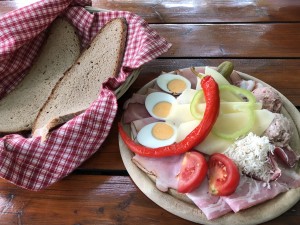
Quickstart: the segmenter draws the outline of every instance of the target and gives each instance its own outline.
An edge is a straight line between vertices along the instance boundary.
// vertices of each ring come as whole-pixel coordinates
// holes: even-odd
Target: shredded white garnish
[[[275,147],[270,143],[268,138],[264,136],[260,137],[250,132],[247,136],[242,139],[238,140],[223,153],[234,161],[241,171],[241,172],[268,182],[271,176],[271,166],[268,161],[268,157],[269,151],[272,155]]]

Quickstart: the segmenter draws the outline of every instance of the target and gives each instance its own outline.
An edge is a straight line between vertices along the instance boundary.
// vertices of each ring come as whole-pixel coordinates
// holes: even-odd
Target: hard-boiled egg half
[[[145,106],[150,115],[155,118],[160,120],[164,120],[169,114],[171,110],[172,106],[176,101],[176,98],[173,96],[169,94],[162,92],[153,92],[146,97],[145,102]]]
[[[164,91],[168,93],[170,93],[174,95],[178,95],[182,93],[184,90],[192,88],[191,87],[191,82],[183,76],[169,73],[167,73],[159,76],[156,81],[157,85]]]
[[[178,138],[178,136],[183,137],[182,130],[180,133],[177,127],[181,124],[195,119],[190,112],[190,108],[189,104],[179,104],[174,96],[170,94],[163,92],[154,92],[146,96],[145,102],[145,106],[150,115],[157,119],[161,122],[152,123],[143,127],[137,134],[137,141],[144,146],[153,148],[158,147],[169,145],[174,143]]]
[[[177,128],[172,124],[164,121],[169,115],[173,105],[176,104],[176,99],[173,95],[163,92],[153,92],[146,97],[145,101],[145,105],[147,110],[151,116],[157,119],[163,121],[149,124],[145,126],[138,132],[137,137],[137,141],[142,145],[152,148],[160,147],[172,144],[175,142],[177,135]]]
[[[145,126],[138,132],[137,136],[137,140],[140,144],[150,148],[155,148],[169,145],[174,143],[176,139],[177,135],[177,128],[173,125],[169,123],[163,122],[154,122],[156,123],[152,123]]]

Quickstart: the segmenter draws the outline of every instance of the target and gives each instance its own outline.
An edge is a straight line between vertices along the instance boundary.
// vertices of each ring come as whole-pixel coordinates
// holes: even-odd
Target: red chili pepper
[[[203,90],[206,103],[205,111],[203,118],[197,127],[183,140],[177,143],[166,146],[155,148],[151,148],[140,145],[135,142],[127,135],[122,126],[121,123],[118,124],[120,136],[121,136],[124,142],[130,150],[141,156],[154,157],[160,157],[176,155],[184,153],[188,151],[194,147],[202,142],[207,136],[210,132],[219,114],[220,102],[219,92],[218,85],[215,81],[211,76],[206,76],[201,79],[201,86]]]

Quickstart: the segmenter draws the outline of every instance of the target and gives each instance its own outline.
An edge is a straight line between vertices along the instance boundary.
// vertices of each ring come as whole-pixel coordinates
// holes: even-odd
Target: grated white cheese
[[[270,144],[269,140],[266,136],[260,137],[250,132],[247,136],[242,139],[238,140],[227,149],[224,153],[226,155],[233,160],[242,172],[249,175],[267,182],[269,181],[272,174],[271,169],[272,171],[271,165],[268,160],[268,156],[269,152],[273,154],[274,149],[275,147],[271,144]]]

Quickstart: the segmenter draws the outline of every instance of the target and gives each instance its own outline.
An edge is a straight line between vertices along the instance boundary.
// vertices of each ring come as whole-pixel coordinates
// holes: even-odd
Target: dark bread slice
[[[0,101],[0,133],[17,133],[31,130],[34,121],[40,110],[46,101],[57,81],[63,77],[65,71],[73,64],[80,54],[80,41],[75,31],[74,27],[62,18],[57,18],[51,26],[48,32],[48,36],[39,53],[33,65],[30,69],[27,74],[17,87]]]
[[[34,124],[33,131],[33,136],[42,136],[43,141],[50,130],[51,129],[71,119],[88,108],[93,101],[97,99],[101,89],[102,83],[106,81],[108,78],[117,76],[121,67],[125,50],[127,31],[127,25],[125,19],[119,18],[109,22],[101,29],[87,49],[83,51],[83,52],[74,65],[66,72],[64,76],[56,85],[49,98],[40,111]]]

